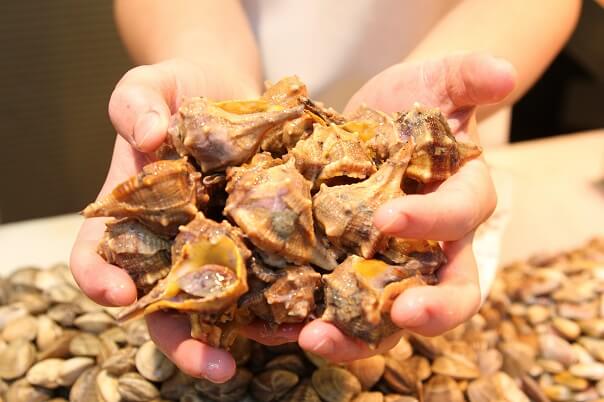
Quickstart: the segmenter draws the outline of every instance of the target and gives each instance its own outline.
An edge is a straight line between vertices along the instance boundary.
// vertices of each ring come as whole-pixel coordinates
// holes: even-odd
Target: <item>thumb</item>
[[[176,89],[175,80],[168,69],[162,69],[156,65],[135,67],[127,72],[117,85],[112,94],[109,103],[109,117],[117,132],[136,149],[142,152],[152,152],[164,141],[171,113],[169,105],[174,103]]]
[[[456,54],[426,63],[423,71],[425,83],[431,83],[436,85],[436,89],[441,98],[446,99],[445,103],[449,103],[450,111],[466,107],[497,103],[501,101],[512,92],[516,84],[516,70],[510,62],[484,53],[471,53],[469,54]]]

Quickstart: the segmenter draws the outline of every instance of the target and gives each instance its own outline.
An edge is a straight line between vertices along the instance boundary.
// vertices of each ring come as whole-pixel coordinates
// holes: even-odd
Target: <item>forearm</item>
[[[418,45],[405,60],[420,60],[459,51],[484,51],[506,59],[514,65],[518,74],[516,88],[506,100],[506,104],[515,102],[539,77],[560,50],[572,32],[577,21],[580,9],[580,0],[551,0],[547,2],[518,0],[465,0],[444,17]]]
[[[115,0],[115,17],[118,29],[124,43],[134,61],[138,64],[151,64],[172,58],[186,59],[199,65],[210,78],[224,76],[228,79],[240,81],[244,85],[261,88],[261,67],[259,54],[252,31],[244,11],[238,0],[171,0]]]

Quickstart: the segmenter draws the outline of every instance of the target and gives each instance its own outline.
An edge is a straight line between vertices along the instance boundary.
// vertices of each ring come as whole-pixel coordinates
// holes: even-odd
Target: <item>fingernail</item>
[[[146,141],[149,137],[156,130],[158,125],[160,122],[160,117],[158,113],[154,111],[150,111],[140,116],[135,125],[134,130],[134,138],[136,147],[140,148],[144,147]]]
[[[329,338],[325,336],[312,350],[312,352],[324,356],[333,354],[335,349],[333,341]]]
[[[117,283],[113,283],[107,288],[105,296],[108,302],[115,306],[119,306],[123,305],[123,293],[125,288],[124,284]]]
[[[212,359],[208,361],[204,364],[202,368],[201,373],[206,379],[215,383],[223,383],[229,380],[233,376],[225,368],[225,363],[222,359],[218,358],[216,359]]]
[[[418,310],[408,312],[408,316],[400,318],[398,324],[403,326],[405,328],[412,328],[421,326],[427,323],[427,316],[424,309],[416,309]]]
[[[374,223],[379,230],[386,233],[395,232],[402,230],[406,226],[407,222],[407,218],[405,214],[397,211],[392,207],[383,207],[377,211],[374,219]]]

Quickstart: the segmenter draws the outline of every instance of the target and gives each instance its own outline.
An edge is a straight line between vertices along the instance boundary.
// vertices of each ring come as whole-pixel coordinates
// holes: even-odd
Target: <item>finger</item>
[[[445,113],[450,113],[457,109],[500,102],[513,91],[516,83],[516,72],[511,62],[483,53],[461,53],[448,56],[444,58],[428,62],[423,65],[423,75],[424,84],[433,87],[435,91],[441,98],[438,104],[442,105]]]
[[[297,342],[299,334],[302,328],[302,324],[289,324],[281,325],[277,328],[273,328],[265,322],[257,321],[240,329],[240,333],[244,336],[262,344],[272,346],[293,342]]]
[[[70,267],[75,280],[86,295],[99,304],[113,306],[123,306],[133,303],[136,298],[136,288],[128,274],[122,269],[107,263],[97,252],[97,246],[104,233],[106,218],[93,218],[85,220],[81,227],[71,252],[70,261]],[[111,166],[105,183],[97,199],[112,190],[115,186],[137,172],[144,162],[141,154],[133,150],[123,138],[117,137],[115,143]]]
[[[382,353],[394,347],[400,338],[400,334],[394,334],[384,339],[376,348],[372,349],[363,341],[348,337],[332,324],[321,320],[314,320],[306,325],[302,330],[299,336],[299,343],[302,348],[308,351],[316,354],[332,362],[345,362],[365,358]]]
[[[460,239],[472,231],[492,214],[496,204],[496,193],[486,165],[482,160],[477,159],[468,162],[455,174],[441,184],[436,191],[425,194],[413,194],[391,200],[380,207],[376,212],[374,218],[374,224],[384,233],[400,237],[448,241]]]
[[[171,113],[169,105],[173,102],[176,90],[175,77],[170,75],[171,69],[163,69],[156,65],[136,67],[130,70],[117,85],[112,94],[109,103],[109,116],[117,132],[125,138],[132,146],[143,152],[150,152],[156,149],[163,141],[166,134]]]
[[[157,345],[159,349],[185,373],[193,377],[204,378],[216,383],[225,382],[235,374],[236,364],[232,356],[224,350],[211,347],[190,337],[190,321],[186,315],[166,312],[157,312],[147,316],[146,320],[151,338]]]
[[[444,248],[449,260],[448,264],[439,270],[439,284],[435,286],[427,286],[410,288],[396,298],[392,308],[391,313],[392,321],[398,326],[426,336],[433,336],[441,334],[453,328],[467,320],[477,312],[480,304],[480,291],[476,266],[472,250],[472,235],[468,235],[462,240],[445,244]]]
[[[105,229],[105,218],[92,218],[85,221],[80,229],[70,256],[70,267],[73,275],[78,285],[86,295],[97,303],[109,306],[124,306],[133,303],[136,299],[137,292],[134,284],[127,273],[122,269],[107,263],[97,252],[97,245]]]

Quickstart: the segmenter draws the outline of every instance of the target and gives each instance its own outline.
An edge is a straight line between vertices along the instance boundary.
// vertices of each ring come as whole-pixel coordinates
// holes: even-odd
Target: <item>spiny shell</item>
[[[423,275],[430,275],[436,272],[440,267],[446,263],[447,259],[439,243],[435,241],[410,239],[391,237],[384,249],[379,252],[379,255],[389,262],[395,265],[403,265],[409,269],[415,269]]]
[[[410,178],[425,183],[429,183],[444,180],[457,171],[467,160],[477,157],[482,151],[477,145],[458,141],[453,136],[444,117],[438,109],[429,109],[416,104],[410,111],[400,114],[396,121],[401,137],[414,137],[416,146],[405,175]]]
[[[285,122],[283,125],[274,127],[267,132],[261,144],[261,149],[279,155],[284,154],[300,140],[310,134],[312,131],[314,120],[309,114],[305,113],[302,116]],[[261,98],[269,103],[279,105],[286,108],[290,108],[295,107],[301,104],[300,97],[308,97],[306,85],[296,76],[291,76],[280,80],[273,85],[268,85]]]
[[[395,298],[408,287],[421,285],[424,283],[414,270],[408,270],[403,266],[393,266],[378,260],[366,260],[357,256],[350,256],[330,274],[323,275],[324,289],[325,310],[322,319],[333,323],[346,334],[363,340],[369,344],[375,346],[385,337],[399,330],[390,320],[390,307]]]
[[[193,221],[180,229],[180,233],[174,241],[172,256],[174,263],[168,276],[160,281],[149,293],[130,306],[123,310],[119,318],[123,320],[133,318],[141,314],[147,314],[162,309],[175,309],[180,311],[219,315],[232,305],[247,289],[245,261],[251,255],[242,241],[239,232],[225,222],[220,224],[205,218],[200,212]]]
[[[174,147],[181,156],[190,155],[196,160],[204,173],[225,169],[229,166],[236,166],[250,159],[257,151],[263,138],[270,129],[281,125],[285,122],[301,116],[303,111],[303,105],[285,109],[282,107],[263,100],[213,102],[203,97],[187,99],[180,107],[178,113],[173,116],[168,131],[169,137]]]
[[[343,124],[342,128],[349,131],[358,133],[360,137],[376,162],[381,163],[396,153],[401,146],[406,142],[406,138],[399,136],[398,130],[394,123],[394,119],[390,116],[382,112],[370,108],[365,105],[361,105],[352,115],[349,121]]]
[[[312,383],[315,389],[322,399],[328,402],[348,402],[361,392],[361,385],[359,381],[355,376],[345,369],[333,366],[324,366],[315,371],[312,376]]]
[[[319,285],[321,280],[321,275],[310,267],[306,266],[293,266],[283,269],[282,274],[277,280],[262,291],[265,300],[259,306],[251,308],[258,316],[266,321],[278,324],[303,322],[315,309],[315,292]]]
[[[291,162],[274,166],[268,161],[262,166],[271,166],[265,169],[253,167],[229,170],[228,175],[231,182],[227,188],[229,195],[224,212],[234,220],[255,246],[264,251],[277,254],[288,261],[298,264],[306,264],[310,262],[327,269],[334,267],[336,262],[316,238],[313,223],[310,183],[297,171]]]
[[[155,284],[159,280],[166,276],[170,269],[170,252],[171,242],[157,235],[134,219],[124,219],[107,223],[105,234],[98,247],[98,252],[108,263],[113,264],[126,270],[135,283],[140,295],[147,293]]]
[[[290,154],[295,160],[295,166],[305,178],[313,183],[313,188],[318,189],[323,182],[328,185],[344,181],[365,179],[376,171],[375,167],[367,151],[359,138],[358,134],[349,132],[335,125],[324,127],[317,124],[311,136],[306,139],[299,141]]]
[[[372,223],[373,215],[377,208],[387,201],[404,195],[401,189],[401,182],[413,148],[413,142],[410,141],[395,155],[383,164],[377,172],[367,179],[356,184],[329,187],[322,185],[320,190],[313,198],[313,211],[317,222],[332,243],[366,258],[372,258],[375,253],[385,246],[387,240]]]

